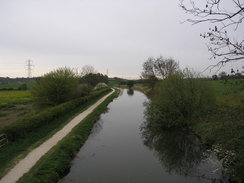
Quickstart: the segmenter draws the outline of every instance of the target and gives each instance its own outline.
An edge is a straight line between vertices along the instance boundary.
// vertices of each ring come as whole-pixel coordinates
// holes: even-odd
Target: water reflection
[[[222,165],[217,158],[211,151],[207,151],[201,144],[198,138],[194,135],[188,131],[164,131],[151,127],[149,123],[145,121],[141,127],[141,131],[144,144],[151,150],[154,151],[154,154],[159,160],[166,171],[171,174],[178,174],[187,177],[196,177],[200,179],[207,180],[211,182],[227,182],[224,177]]]
[[[214,182],[214,178],[218,178],[219,166],[218,162],[215,156],[211,157],[211,153],[206,155],[202,153],[204,150],[195,136],[188,133],[172,132],[159,133],[149,126],[145,121],[140,129],[144,117],[143,113],[145,108],[143,101],[147,100],[144,94],[134,91],[133,97],[129,96],[126,90],[122,90],[121,96],[108,105],[109,112],[102,115],[95,125],[92,133],[77,155],[72,164],[69,174],[62,179],[60,183],[70,182],[75,183],[81,182],[86,183],[90,182],[97,183],[108,183],[112,182],[121,183],[146,183],[150,182],[157,183],[209,183]]]
[[[134,90],[133,89],[129,89],[128,88],[127,93],[129,96],[133,96],[134,94]]]

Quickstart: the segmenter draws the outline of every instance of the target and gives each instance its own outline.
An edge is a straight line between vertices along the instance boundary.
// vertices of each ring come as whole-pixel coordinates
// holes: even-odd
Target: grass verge
[[[230,177],[231,181],[235,182],[239,182],[244,180],[244,171],[243,173],[244,165],[244,89],[241,80],[231,80],[226,83],[223,81],[208,81],[213,87],[215,91],[216,99],[216,106],[215,110],[211,111],[208,114],[204,114],[192,127],[193,131],[200,136],[204,144],[208,144],[221,160],[227,172]]]
[[[81,105],[73,110],[62,115],[56,119],[51,122],[41,126],[41,127],[34,130],[28,133],[22,138],[20,138],[14,141],[10,141],[7,145],[1,148],[0,149],[0,178],[10,169],[21,159],[25,156],[33,149],[38,146],[54,134],[60,129],[64,126],[74,117],[86,109],[93,104],[99,99],[103,96],[104,96],[111,91],[107,91],[107,92],[92,99],[82,105]]]
[[[89,115],[79,124],[60,142],[53,148],[43,157],[38,162],[33,168],[18,181],[18,183],[54,183],[61,179],[69,170],[71,161],[74,157],[76,153],[85,142],[89,135],[91,131],[94,124],[100,116],[105,110],[107,106],[114,98],[118,96],[118,92],[115,92],[111,95],[102,103]]]

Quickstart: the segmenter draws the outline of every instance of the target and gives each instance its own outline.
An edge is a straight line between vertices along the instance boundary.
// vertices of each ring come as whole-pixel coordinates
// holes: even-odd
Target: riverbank
[[[70,167],[70,163],[77,151],[84,143],[89,135],[94,124],[98,118],[99,118],[100,114],[104,112],[107,106],[114,98],[118,96],[118,90],[111,95],[103,102],[90,114],[80,123],[62,140],[38,161],[36,165],[26,174],[17,182],[24,183],[30,182],[35,183],[40,182],[51,183],[56,182],[65,175],[68,171]]]
[[[201,116],[192,126],[192,130],[201,137],[203,143],[209,146],[218,156],[222,160],[223,164],[231,178],[232,181],[239,181],[244,180],[244,175],[243,171],[244,167],[244,92],[243,85],[235,84],[237,81],[233,80],[226,83],[219,81],[214,81],[210,82],[215,90],[216,98],[216,106],[215,110]]]
[[[225,168],[230,176],[232,181],[239,181],[244,180],[244,175],[243,171],[244,167],[244,97],[243,80],[229,80],[228,82],[217,80],[219,81],[204,81],[204,80],[200,82],[207,82],[207,84],[212,85],[216,98],[216,104],[213,110],[203,114],[198,118],[194,120],[190,127],[193,132],[201,138],[202,142],[214,151],[222,161]],[[155,96],[155,92],[150,92],[154,93]]]
[[[66,110],[62,107],[69,105],[73,102],[68,102],[52,108],[48,108],[46,111],[42,111],[36,115],[32,115],[15,123],[10,126],[8,126],[8,130],[10,130],[10,132],[14,132],[15,136],[19,134],[23,136],[11,140],[10,138],[8,144],[0,148],[0,179],[4,175],[22,159],[30,152],[41,144],[48,139],[59,130],[63,128],[68,122],[78,114],[85,110],[103,96],[110,92],[110,88],[106,90],[101,90],[98,92],[91,94],[91,96],[86,98],[90,100],[84,100],[79,101],[76,105],[73,105]],[[36,123],[41,120],[44,122],[35,125],[32,123],[33,121]],[[2,131],[9,137],[13,135],[7,133],[9,131]],[[26,131],[27,126],[30,130]],[[55,114],[51,112],[55,112]]]

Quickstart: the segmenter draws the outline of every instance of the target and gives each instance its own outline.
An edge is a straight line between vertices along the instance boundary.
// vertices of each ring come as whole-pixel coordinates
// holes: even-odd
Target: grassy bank
[[[23,157],[34,148],[41,144],[44,141],[54,134],[54,133],[60,129],[66,124],[75,116],[83,111],[93,104],[100,98],[110,92],[110,90],[108,90],[108,91],[97,96],[80,105],[77,106],[71,110],[65,112],[56,117],[51,121],[43,124],[34,130],[31,130],[21,136],[19,136],[12,141],[9,141],[9,143],[0,149],[0,177],[1,177]],[[12,131],[9,125],[7,130],[11,130],[10,132],[15,134],[20,131],[18,129],[16,132],[16,128],[14,123]],[[19,129],[23,123],[24,124],[22,120],[20,122],[21,125],[16,124]],[[24,127],[28,127],[30,125],[24,125]],[[26,131],[26,129],[23,130]],[[32,128],[27,128],[30,129]]]
[[[104,111],[109,103],[118,95],[117,91],[110,96],[101,104],[89,115],[78,125],[72,130],[70,134],[65,137],[59,144],[52,149],[34,166],[32,170],[23,176],[18,182],[21,183],[52,183],[56,182],[64,176],[69,170],[71,161],[74,157],[76,153],[85,142],[89,135],[95,122],[96,122],[99,117]]]
[[[244,165],[244,89],[243,80],[235,80],[228,80],[228,82],[219,80],[215,81],[206,80],[202,80],[199,82],[203,82],[209,86],[212,86],[213,92],[215,96],[215,104],[213,109],[202,112],[192,118],[192,122],[189,123],[188,126],[190,128],[201,138],[202,142],[208,146],[213,149],[220,158],[222,160],[223,164],[230,176],[232,181],[244,181],[244,171],[243,173]],[[161,118],[160,119],[168,115],[173,119],[175,117],[167,113],[158,117]],[[178,105],[181,104],[184,100],[184,98],[174,102]],[[157,90],[153,91],[155,92],[150,92],[155,96],[157,96]],[[158,101],[161,105],[163,99],[158,99]],[[172,100],[175,99],[176,95],[172,95]],[[171,112],[175,109],[171,106],[170,110]],[[185,108],[188,109],[190,105],[185,105]],[[191,102],[192,96],[187,101]],[[165,87],[166,91],[169,87]],[[162,111],[159,112],[162,114]]]
[[[203,142],[213,148],[213,149],[223,161],[225,167],[231,176],[231,180],[237,181],[244,180],[244,175],[243,171],[244,167],[244,90],[242,85],[234,84],[239,82],[237,81],[229,81],[225,83],[221,81],[210,81],[209,83],[213,86],[216,96],[216,109],[207,114],[205,114],[191,127],[201,138]]]

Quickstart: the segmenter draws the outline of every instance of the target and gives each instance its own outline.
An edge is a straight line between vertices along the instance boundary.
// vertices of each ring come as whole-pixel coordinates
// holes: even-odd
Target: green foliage
[[[65,67],[66,68],[61,68],[44,75],[43,77],[39,79],[33,87],[32,90],[33,100],[34,104],[35,104],[40,107],[50,106],[54,106],[78,97],[79,97],[79,82],[78,78],[74,72],[70,69]]]
[[[32,87],[35,83],[35,81],[29,81],[25,83],[21,82],[11,83],[4,84],[0,84],[0,91],[8,91],[15,90],[19,90],[23,89],[23,85],[25,90],[25,87],[24,85],[26,85],[26,89],[28,89],[32,88]]]
[[[134,85],[134,81],[130,80],[127,82],[127,86],[130,88],[132,88]]]
[[[159,87],[158,92],[152,99],[151,103],[148,107],[148,115],[149,119],[154,125],[163,127],[164,128],[172,128],[183,127],[187,126],[194,121],[195,117],[199,115],[201,112],[205,112],[214,106],[214,96],[212,91],[210,87],[206,85],[202,82],[197,79],[191,77],[185,78],[186,75],[182,73],[176,73],[178,74],[169,75],[166,79],[162,80]]]
[[[21,84],[18,88],[18,90],[27,90],[28,88],[26,83]]]
[[[90,85],[94,87],[95,86],[99,83],[102,82],[106,83],[107,85],[108,81],[108,76],[106,75],[104,75],[100,73],[93,74],[95,73],[90,73],[88,74],[87,74],[80,79],[81,84],[82,83],[85,83]]]
[[[83,97],[61,104],[57,106],[51,107],[44,110],[39,113],[28,116],[9,125],[3,128],[0,132],[1,133],[5,133],[10,141],[14,141],[19,138],[23,138],[26,134],[30,133],[30,132],[50,123],[57,118],[67,112],[74,109],[79,106],[82,105],[95,97],[102,95],[104,93],[109,91],[111,89],[105,88],[107,89],[97,90],[99,91],[94,91],[91,95]]]
[[[115,92],[110,96],[101,104],[89,115],[79,124],[74,128],[68,136],[67,136],[56,146],[48,153],[35,165],[33,169],[22,177],[18,182],[21,183],[31,182],[32,183],[54,183],[59,181],[68,171],[70,167],[71,160],[74,158],[75,154],[85,142],[89,135],[95,122],[96,122],[100,115],[106,108],[106,107],[118,94]]]
[[[79,84],[78,91],[81,97],[82,96],[86,96],[90,94],[88,93],[90,93],[92,89],[91,85],[87,84],[83,83],[85,84]]]
[[[14,89],[18,89],[18,87],[22,84],[18,83],[9,83],[5,84],[0,84],[0,89],[6,89],[10,88]]]

